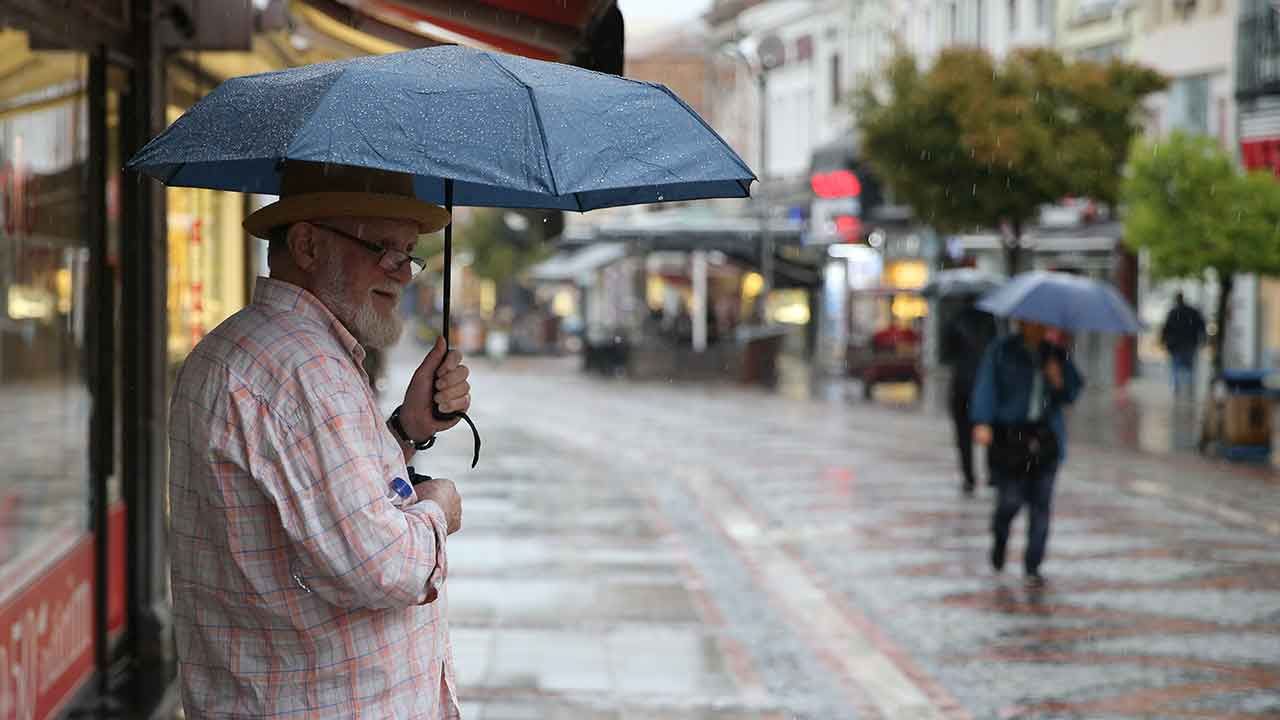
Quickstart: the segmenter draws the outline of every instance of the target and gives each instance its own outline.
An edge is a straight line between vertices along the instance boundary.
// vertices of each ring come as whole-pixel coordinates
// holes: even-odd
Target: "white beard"
[[[332,258],[325,261],[317,275],[316,294],[321,301],[363,346],[378,349],[387,349],[399,340],[403,331],[403,320],[394,309],[385,315],[374,308],[371,297],[367,295],[358,302],[350,298],[347,270],[341,262]],[[389,283],[385,289],[399,296],[399,288]]]

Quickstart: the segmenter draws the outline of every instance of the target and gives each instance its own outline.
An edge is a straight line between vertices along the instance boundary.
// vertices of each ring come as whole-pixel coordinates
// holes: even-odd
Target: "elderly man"
[[[451,481],[418,477],[405,463],[458,419],[440,421],[432,410],[433,400],[442,415],[469,409],[470,384],[459,354],[438,343],[417,368],[399,409],[382,418],[361,364],[366,347],[388,348],[402,333],[396,302],[421,263],[411,255],[418,235],[437,231],[450,220],[444,209],[414,199],[409,176],[291,162],[283,174],[281,199],[246,218],[245,229],[269,240],[270,277],[258,279],[251,304],[219,325],[194,348],[177,379],[171,407],[171,574],[183,703],[188,718],[459,718],[445,607],[446,537],[461,526],[461,501]]]

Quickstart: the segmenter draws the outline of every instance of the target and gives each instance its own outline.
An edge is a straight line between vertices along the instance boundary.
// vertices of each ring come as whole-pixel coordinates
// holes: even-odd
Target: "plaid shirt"
[[[364,349],[316,297],[291,284],[260,277],[251,303],[215,329],[192,350],[174,387],[170,423],[171,578],[183,702],[188,718],[459,718],[444,595],[446,519],[438,504],[413,497],[401,508],[385,498],[392,477],[408,478],[402,451],[384,423],[362,367]],[[429,584],[440,593],[434,602],[425,604]]]

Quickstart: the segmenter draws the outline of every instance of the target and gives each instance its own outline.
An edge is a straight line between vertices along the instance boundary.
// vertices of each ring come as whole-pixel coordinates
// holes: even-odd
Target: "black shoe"
[[[1042,589],[1046,584],[1045,578],[1037,572],[1031,572],[1026,575],[1024,579],[1024,583],[1027,589],[1036,590]]]
[[[995,543],[991,549],[990,560],[992,567],[996,572],[1002,572],[1005,562],[1005,547],[999,543]]]

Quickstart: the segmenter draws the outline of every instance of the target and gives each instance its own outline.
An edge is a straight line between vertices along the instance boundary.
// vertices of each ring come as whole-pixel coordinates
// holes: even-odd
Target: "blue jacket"
[[[1048,352],[1056,355],[1063,369],[1064,388],[1056,391],[1045,378],[1044,390],[1048,395],[1048,404],[1042,417],[1047,422],[1059,441],[1060,461],[1066,458],[1067,437],[1062,408],[1075,400],[1084,385],[1083,378],[1065,351],[1044,343],[1039,358],[1032,355],[1019,334],[1010,334],[989,345],[982,358],[970,400],[970,419],[975,424],[1026,423],[1035,373],[1041,371],[1041,357]]]

